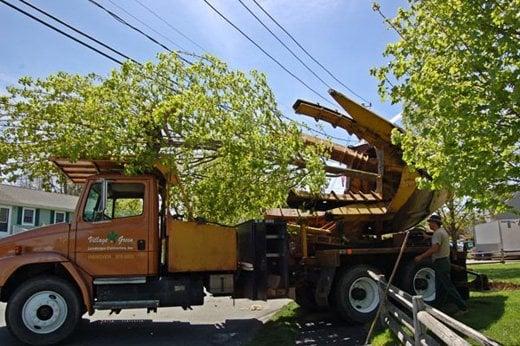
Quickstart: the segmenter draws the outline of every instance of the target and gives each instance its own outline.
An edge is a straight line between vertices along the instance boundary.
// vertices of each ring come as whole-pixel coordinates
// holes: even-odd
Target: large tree
[[[248,74],[230,69],[218,59],[208,56],[188,64],[175,54],[160,54],[156,63],[136,64],[129,61],[106,76],[58,73],[43,79],[21,78],[18,85],[7,88],[7,95],[1,97],[0,102],[4,128],[0,133],[0,163],[3,176],[15,181],[21,174],[50,181],[59,173],[49,161],[49,157],[66,157],[72,160],[85,159],[110,159],[123,162],[128,173],[137,173],[149,170],[158,162],[168,166],[180,176],[180,185],[172,188],[171,206],[190,217],[202,217],[215,221],[231,223],[260,215],[263,208],[283,205],[289,188],[297,186],[318,190],[325,182],[320,147],[304,146],[299,129],[293,124],[282,121],[275,100],[263,74],[253,71]],[[305,168],[297,168],[292,163],[296,160],[305,160]]]
[[[496,208],[502,205],[512,191],[518,190],[520,179],[520,0],[409,0],[409,8],[399,10],[396,17],[388,21],[392,29],[398,32],[400,39],[386,47],[384,54],[388,59],[388,64],[371,71],[380,81],[379,89],[381,95],[403,105],[403,122],[407,132],[394,134],[394,141],[403,147],[405,161],[416,168],[425,169],[433,179],[422,179],[422,187],[446,188],[459,196],[468,196],[482,207]]]

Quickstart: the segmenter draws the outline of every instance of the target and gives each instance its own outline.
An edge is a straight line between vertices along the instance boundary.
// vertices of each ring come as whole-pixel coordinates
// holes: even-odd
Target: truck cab
[[[169,175],[157,169],[149,174],[130,176],[122,174],[120,165],[107,161],[71,161],[59,159],[54,161],[71,180],[84,185],[73,219],[70,223],[47,226],[0,240],[0,301],[7,302],[6,317],[8,328],[21,341],[31,344],[50,344],[59,342],[71,334],[84,312],[91,314],[96,310],[110,310],[117,313],[122,309],[143,308],[153,311],[160,307],[180,306],[186,309],[204,303],[205,290],[214,295],[232,296],[238,298],[267,299],[269,269],[285,275],[287,269],[282,265],[268,266],[266,262],[266,248],[255,245],[266,241],[266,232],[280,234],[275,249],[286,249],[285,226],[284,222],[249,222],[235,228],[208,223],[202,220],[186,221],[171,215],[167,207]],[[285,277],[274,281],[276,286],[269,287],[280,296],[286,295],[287,281]],[[276,254],[274,262],[286,262],[286,252]]]

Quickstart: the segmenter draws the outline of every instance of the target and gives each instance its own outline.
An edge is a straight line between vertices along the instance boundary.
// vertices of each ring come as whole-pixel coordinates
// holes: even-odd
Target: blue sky
[[[340,80],[372,103],[372,109],[390,119],[400,112],[400,106],[382,102],[377,93],[377,82],[369,73],[369,68],[383,64],[382,53],[386,44],[397,39],[396,34],[387,28],[380,16],[371,10],[371,0],[260,0],[259,2],[321,62],[335,74]],[[279,108],[288,116],[315,126],[314,122],[293,114],[291,105],[299,98],[324,104],[324,102],[286,73],[219,17],[201,0],[140,0],[208,51],[224,60],[233,68],[244,70],[256,69],[265,72],[278,100]],[[18,78],[25,75],[43,77],[58,71],[105,74],[118,65],[97,54],[27,18],[0,3],[0,88],[15,83]],[[152,60],[161,48],[116,21],[86,0],[27,0],[140,61]],[[246,11],[237,0],[210,0],[210,2],[286,66],[327,98],[327,88],[302,66],[263,28]],[[154,17],[133,0],[112,0],[186,50],[201,53],[200,49]],[[303,53],[295,48],[296,52],[321,76],[340,92],[353,96],[306,58]],[[401,0],[382,2],[382,10],[389,17],[393,16],[399,6],[406,6],[406,2]],[[258,9],[251,0],[243,0],[291,46],[295,47]],[[96,0],[137,26],[142,27],[108,0]],[[325,126],[324,130],[333,135],[348,139],[346,132]],[[144,31],[148,32],[175,49],[170,42],[143,27]],[[11,3],[35,13],[17,0],[7,0]]]

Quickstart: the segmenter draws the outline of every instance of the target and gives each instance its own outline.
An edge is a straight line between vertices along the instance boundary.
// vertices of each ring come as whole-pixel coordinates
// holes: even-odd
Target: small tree
[[[213,57],[207,56],[188,65],[175,54],[158,54],[158,62],[139,65],[128,61],[105,77],[94,74],[83,76],[60,72],[44,79],[20,78],[18,86],[7,87],[8,94],[0,98],[0,110],[4,116],[5,128],[0,133],[0,160],[2,175],[14,180],[24,174],[30,179],[40,178],[49,185],[59,173],[49,160],[50,156],[77,159],[109,159],[124,162],[127,173],[148,172],[158,161],[178,174],[181,184],[172,190],[170,205],[184,211],[190,219],[197,216],[215,221],[233,223],[241,220],[260,216],[264,208],[284,205],[289,188],[298,186],[318,191],[326,180],[322,167],[322,150],[318,147],[305,146],[301,138],[301,132],[294,124],[282,122],[274,97],[263,74],[252,70],[248,76],[244,72],[230,70],[224,63]],[[305,168],[294,167],[293,160],[305,160]]]
[[[451,237],[453,242],[453,246],[456,247],[456,242],[462,234],[467,236],[471,234],[472,228],[475,224],[484,220],[485,214],[464,198],[458,198],[451,195],[446,202],[443,207],[439,209],[438,213],[442,218],[444,227]]]

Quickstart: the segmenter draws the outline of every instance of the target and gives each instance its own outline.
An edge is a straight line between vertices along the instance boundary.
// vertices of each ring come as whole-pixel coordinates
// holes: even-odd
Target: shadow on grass
[[[504,314],[506,302],[508,298],[506,294],[500,294],[500,290],[496,292],[491,292],[484,295],[474,296],[469,300],[468,309],[468,313],[460,318],[461,322],[465,323],[475,329],[480,330],[485,329],[492,324],[500,320]]]
[[[349,324],[338,318],[335,314],[327,312],[309,312],[302,309],[295,303],[290,303],[282,310],[258,332],[249,346],[272,345],[328,345],[332,344],[345,345],[363,345],[367,332],[365,326],[357,324]]]

